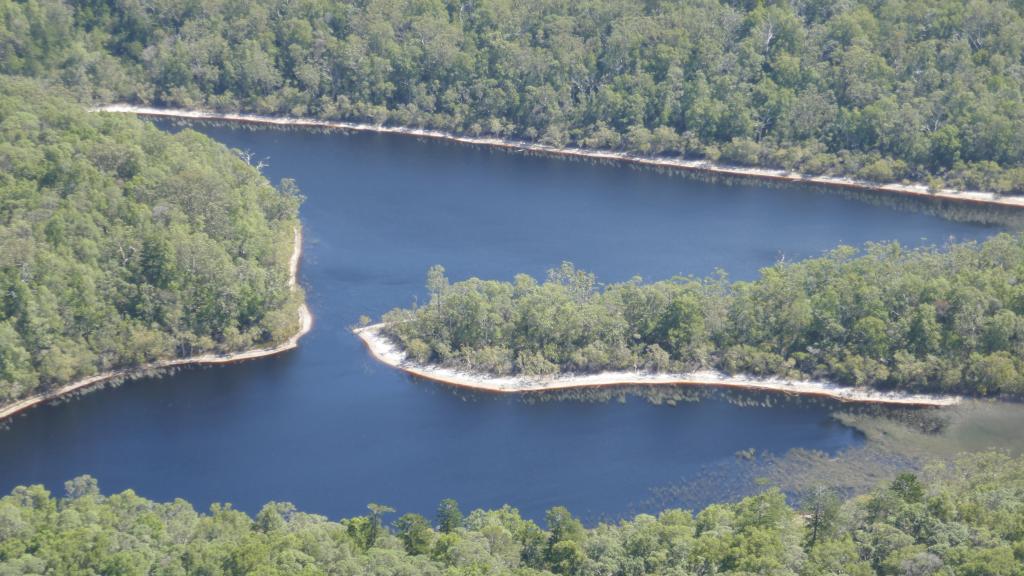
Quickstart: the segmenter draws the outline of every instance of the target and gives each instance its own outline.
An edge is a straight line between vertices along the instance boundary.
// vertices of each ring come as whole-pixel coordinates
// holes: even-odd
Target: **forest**
[[[157,504],[130,491],[103,497],[95,480],[85,475],[65,483],[65,497],[55,498],[43,486],[18,487],[0,500],[0,574],[125,575],[398,575],[637,576],[650,573],[664,576],[733,575],[865,576],[878,575],[1020,576],[1024,571],[1024,460],[993,452],[961,457],[955,464],[935,463],[919,475],[905,473],[865,495],[844,499],[825,486],[810,491],[795,510],[774,487],[735,503],[713,504],[696,514],[676,508],[588,528],[561,506],[548,510],[543,529],[511,507],[463,514],[454,500],[443,500],[434,519],[411,513],[398,516],[389,506],[370,504],[366,515],[336,521],[299,511],[289,503],[269,502],[253,518],[227,505],[214,504],[207,513],[199,513],[185,500]]]
[[[470,279],[451,284],[440,265],[427,271],[428,302],[384,314],[385,332],[416,361],[499,375],[516,374],[592,373],[607,370],[639,370],[653,372],[686,372],[711,368],[731,374],[825,380],[843,384],[887,389],[1016,397],[1024,392],[1024,236],[1001,234],[980,244],[972,242],[908,250],[897,243],[868,244],[862,251],[845,245],[820,257],[763,268],[755,281],[730,281],[725,271],[709,278],[680,277],[646,284],[640,278],[606,285],[567,262],[550,271],[544,283],[521,273],[511,282]]]
[[[598,0],[255,0],[251,1],[3,0],[0,4],[0,73],[46,77],[64,84],[84,101],[132,103],[366,121],[529,140],[556,146],[572,145],[852,177],[877,182],[909,181],[1002,193],[1024,193],[1024,3],[1020,0]]]
[[[159,359],[186,357],[201,352],[226,352],[284,340],[296,332],[300,292],[290,290],[288,267],[300,198],[294,185],[283,181],[279,191],[236,153],[189,129],[171,135],[132,117],[88,112],[59,87],[11,77],[0,77],[0,405],[106,370],[136,366]]]

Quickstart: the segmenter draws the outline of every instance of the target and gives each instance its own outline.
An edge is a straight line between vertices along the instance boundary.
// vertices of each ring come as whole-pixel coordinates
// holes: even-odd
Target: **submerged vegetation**
[[[644,370],[654,372],[685,372],[713,368],[732,374],[823,380],[852,385],[919,391],[1018,396],[1024,392],[1024,237],[1001,234],[980,244],[972,243],[908,250],[894,243],[870,244],[862,251],[842,246],[821,257],[764,268],[756,281],[730,282],[724,273],[705,279],[682,277],[644,285],[639,278],[621,284],[599,285],[594,276],[565,263],[541,283],[526,275],[518,275],[512,283],[471,279],[450,285],[440,266],[428,272],[429,303],[408,309],[396,309],[384,315],[385,331],[416,360],[495,374],[545,375],[560,372],[598,372],[606,370]]]
[[[172,135],[131,117],[89,113],[60,90],[23,79],[0,77],[0,405],[99,372],[200,353],[231,351],[284,340],[296,331],[299,294],[289,289],[289,259],[300,199],[290,183],[276,191],[257,170],[221,145],[191,130]]]
[[[450,0],[288,1],[145,3],[131,1],[35,0],[0,3],[0,73],[49,77],[61,81],[86,99],[346,119],[444,129],[466,134],[521,138],[557,146],[568,144],[790,169],[813,174],[843,174],[873,181],[914,181],[1006,193],[1024,193],[1024,7],[1019,0],[814,0],[804,1],[676,0],[668,1],[602,0],[460,1]]]
[[[929,466],[920,476],[904,472],[866,495],[845,500],[824,486],[805,492],[798,510],[775,487],[733,504],[712,504],[697,514],[675,509],[587,529],[563,507],[548,510],[545,530],[510,507],[462,514],[454,500],[443,500],[433,521],[415,513],[394,518],[392,508],[371,503],[368,515],[334,522],[283,503],[269,503],[253,518],[226,505],[213,505],[208,514],[199,514],[186,501],[158,504],[129,492],[103,497],[92,477],[80,477],[66,483],[66,497],[57,499],[41,486],[19,487],[0,500],[0,574],[140,574],[281,575],[372,574],[467,575],[489,574],[590,576],[659,574],[681,576],[714,574],[841,575],[884,575],[1019,576],[1024,573],[1024,461],[998,453],[983,453]]]

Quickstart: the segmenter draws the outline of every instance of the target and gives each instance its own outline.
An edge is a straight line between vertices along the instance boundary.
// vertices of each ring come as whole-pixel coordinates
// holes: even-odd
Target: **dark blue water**
[[[721,266],[735,278],[749,278],[781,257],[795,259],[816,255],[839,244],[895,238],[908,245],[985,237],[994,230],[802,191],[705,184],[623,168],[530,157],[383,135],[330,135],[203,128],[211,137],[271,161],[265,172],[272,180],[294,177],[308,198],[301,211],[307,240],[301,277],[317,322],[298,350],[278,357],[227,367],[187,370],[163,379],[139,381],[16,418],[0,436],[0,491],[20,484],[43,483],[58,491],[64,480],[86,472],[97,477],[106,492],[130,488],[159,501],[182,496],[202,508],[215,501],[228,501],[252,513],[268,500],[292,501],[304,510],[334,517],[364,513],[369,501],[430,515],[440,499],[453,496],[466,508],[514,505],[533,519],[559,503],[584,516],[617,516],[633,510],[656,487],[692,479],[702,468],[732,461],[736,451],[751,448],[779,453],[798,447],[833,452],[862,441],[855,433],[830,419],[828,407],[800,405],[745,409],[719,400],[660,407],[635,398],[624,403],[542,402],[461,393],[410,378],[375,363],[347,328],[362,314],[375,315],[423,296],[426,267],[443,263],[454,281],[472,275],[509,280],[517,271],[537,275],[567,259],[609,281],[622,281],[636,274],[653,280],[677,274],[708,275]]]

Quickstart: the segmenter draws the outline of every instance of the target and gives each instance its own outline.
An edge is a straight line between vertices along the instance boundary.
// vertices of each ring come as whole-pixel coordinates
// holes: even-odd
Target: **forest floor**
[[[826,382],[804,381],[775,378],[757,378],[725,374],[708,370],[686,373],[655,373],[639,371],[610,371],[592,374],[562,374],[544,377],[514,376],[501,376],[457,370],[437,365],[423,364],[412,361],[403,350],[380,331],[385,324],[376,324],[355,329],[354,333],[364,342],[372,355],[381,362],[409,374],[429,380],[460,387],[495,393],[515,393],[623,386],[700,386],[774,392],[796,395],[814,396],[852,403],[931,407],[953,406],[961,402],[961,396],[936,395],[881,391],[867,388],[846,387]]]
[[[306,303],[302,302],[298,308],[299,324],[298,331],[285,341],[272,347],[250,349],[235,353],[221,354],[210,353],[183,358],[178,358],[158,361],[135,367],[109,371],[78,380],[53,390],[38,394],[4,405],[0,405],[0,421],[38,405],[115,380],[126,379],[143,376],[166,369],[197,365],[209,365],[228,364],[275,355],[296,348],[300,339],[312,329],[313,317]],[[294,291],[298,286],[297,279],[303,244],[302,228],[297,225],[294,236],[294,246],[289,262],[289,285]]]

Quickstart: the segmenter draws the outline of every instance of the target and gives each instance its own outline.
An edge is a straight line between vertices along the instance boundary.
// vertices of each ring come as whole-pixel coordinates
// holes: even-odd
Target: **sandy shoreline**
[[[957,405],[962,399],[958,396],[951,396],[878,391],[873,389],[845,387],[823,382],[800,381],[772,378],[760,379],[728,375],[713,371],[702,371],[685,374],[660,374],[626,371],[579,375],[562,375],[547,377],[496,376],[455,370],[435,365],[422,365],[409,360],[406,354],[379,331],[384,324],[375,324],[352,330],[364,343],[373,357],[383,363],[411,375],[454,386],[501,394],[636,385],[704,386],[824,397],[844,402],[857,403],[939,407]]]
[[[253,349],[230,354],[216,354],[212,353],[183,358],[159,361],[133,368],[104,372],[66,385],[52,391],[32,396],[4,406],[0,406],[0,421],[38,405],[116,378],[128,378],[144,375],[151,371],[191,365],[206,365],[227,364],[275,355],[296,348],[300,338],[309,332],[313,325],[313,317],[307,305],[303,302],[298,309],[300,325],[298,331],[286,341],[274,347]],[[294,237],[294,246],[289,262],[289,286],[294,290],[297,286],[297,278],[302,249],[302,227],[296,227]]]
[[[759,179],[771,181],[825,186],[857,191],[867,191],[901,196],[954,202],[966,204],[1024,208],[1024,196],[1000,196],[989,192],[965,191],[948,188],[931,193],[923,184],[881,184],[841,177],[815,176],[774,169],[764,169],[723,165],[701,160],[688,160],[640,156],[627,153],[576,148],[560,148],[527,142],[497,138],[463,136],[441,131],[395,126],[374,125],[365,123],[285,117],[138,106],[129,104],[110,104],[95,108],[96,111],[127,113],[158,117],[243,123],[285,127],[318,128],[400,134],[462,143],[533,152],[556,156],[607,160],[688,171]]]

